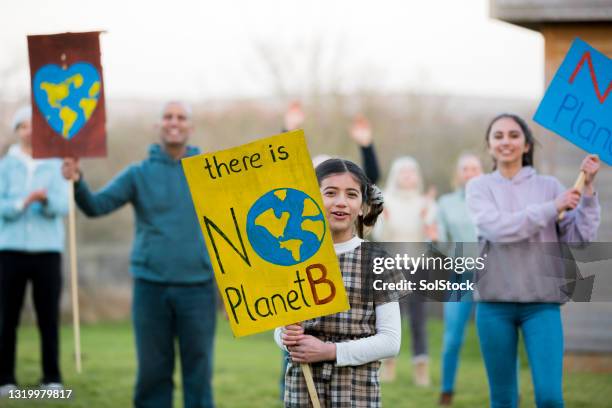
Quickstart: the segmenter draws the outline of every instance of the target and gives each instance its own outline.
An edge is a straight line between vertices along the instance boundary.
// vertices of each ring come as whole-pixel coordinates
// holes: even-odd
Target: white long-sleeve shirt
[[[401,323],[399,302],[389,302],[375,307],[376,323],[375,321],[376,334],[371,336],[359,339],[336,343],[336,364],[339,366],[354,366],[395,356],[399,353],[401,341]],[[337,255],[350,251],[354,249],[361,244],[362,240],[358,237],[354,237],[350,240],[339,244],[334,244],[335,250]],[[274,338],[278,346],[286,351],[286,347],[282,344],[282,328],[276,328],[274,334]]]

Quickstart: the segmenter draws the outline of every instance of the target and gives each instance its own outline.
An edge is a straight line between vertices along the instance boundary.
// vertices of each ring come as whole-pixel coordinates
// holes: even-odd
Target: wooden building
[[[612,0],[490,0],[490,17],[542,33],[545,44],[545,71],[543,77],[547,85],[552,79],[568,50],[574,38],[579,37],[601,52],[612,58]],[[566,353],[566,363],[572,368],[585,365],[591,370],[612,370],[612,295],[608,302],[596,303],[568,303],[562,308],[564,322]],[[538,158],[542,171],[555,175],[567,186],[572,185],[578,173],[578,167],[585,153],[570,143],[557,136],[536,127],[537,137],[543,147]],[[612,167],[604,165],[597,179],[597,188],[602,208],[602,223],[597,240],[604,242],[612,242]],[[604,278],[607,282],[595,280],[595,286],[602,285],[612,288],[612,269],[610,274]]]

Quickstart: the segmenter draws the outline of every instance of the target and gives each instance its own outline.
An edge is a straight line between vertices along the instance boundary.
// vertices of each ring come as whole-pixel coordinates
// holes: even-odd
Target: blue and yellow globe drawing
[[[43,66],[34,74],[32,86],[35,101],[41,113],[52,129],[67,140],[72,139],[83,127],[91,117],[98,103],[101,89],[101,80],[99,72],[92,64],[85,62],[79,62],[68,67],[62,68],[57,65],[49,64]]]
[[[290,266],[306,261],[318,251],[324,238],[326,227],[324,214],[314,199],[300,190],[289,188],[278,188],[270,191],[261,196],[251,207],[247,215],[247,235],[254,250],[263,259],[276,265]]]

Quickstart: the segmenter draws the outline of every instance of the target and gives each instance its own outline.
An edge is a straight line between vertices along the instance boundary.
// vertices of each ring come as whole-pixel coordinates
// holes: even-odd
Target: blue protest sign
[[[612,166],[612,60],[596,50],[580,39],[576,38],[549,86],[533,119],[543,126],[568,140],[580,148],[590,153],[599,155],[602,160]]]

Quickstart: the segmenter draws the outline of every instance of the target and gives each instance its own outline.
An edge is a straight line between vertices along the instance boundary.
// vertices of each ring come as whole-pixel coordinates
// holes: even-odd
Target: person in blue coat
[[[61,172],[61,161],[57,159],[32,159],[32,147],[31,108],[27,105],[16,112],[13,122],[13,128],[20,142],[11,147],[5,157],[0,160],[0,397],[10,396],[10,392],[18,389],[15,372],[17,331],[27,285],[31,282],[33,301],[41,342],[43,376],[40,384],[44,389],[59,390],[63,389],[59,361],[59,317],[62,286],[61,257],[64,247],[64,227],[63,218],[68,210],[68,184],[63,178]]]
[[[182,375],[184,406],[188,408],[214,407],[211,383],[213,355],[213,342],[216,324],[216,289],[214,285],[212,269],[180,160],[199,153],[198,149],[186,143],[193,131],[190,106],[176,101],[165,104],[159,126],[160,143],[151,145],[148,158],[127,167],[98,192],[92,193],[84,179],[77,159],[64,159],[63,176],[75,182],[75,199],[82,212],[91,217],[105,215],[129,203],[133,206],[135,217],[135,234],[130,263],[134,280],[132,314],[136,345],[138,368],[134,398],[134,407],[171,407],[173,399],[173,375],[175,359],[175,341],[178,341]]]

